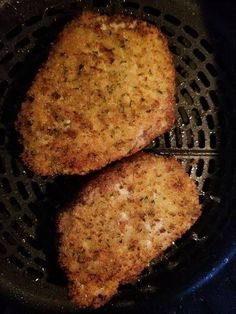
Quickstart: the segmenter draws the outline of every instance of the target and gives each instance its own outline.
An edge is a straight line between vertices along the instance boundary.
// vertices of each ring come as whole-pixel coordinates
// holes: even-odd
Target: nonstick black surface
[[[149,269],[145,270],[136,284],[122,287],[119,293],[109,304],[99,311],[109,313],[133,311],[137,313],[147,305],[154,308],[158,304],[166,304],[171,299],[186,295],[213,277],[235,254],[236,189],[235,152],[236,121],[235,106],[235,37],[230,25],[220,24],[217,10],[210,6],[210,2],[184,1],[171,0],[167,1],[124,1],[89,0],[85,1],[57,0],[29,1],[0,1],[0,251],[0,294],[29,306],[40,311],[51,310],[63,312],[73,312],[76,308],[68,301],[65,276],[57,264],[57,242],[55,221],[58,213],[83,183],[84,178],[77,176],[60,176],[48,178],[38,177],[24,166],[19,157],[21,150],[14,124],[17,114],[26,91],[39,67],[46,58],[52,42],[66,23],[85,8],[110,14],[123,13],[147,20],[159,26],[167,38],[173,55],[177,74],[177,121],[171,131],[158,138],[149,145],[148,151],[165,155],[173,154],[180,160],[188,173],[197,183],[203,208],[202,216],[193,228],[181,239],[175,242],[160,261],[155,261]]]

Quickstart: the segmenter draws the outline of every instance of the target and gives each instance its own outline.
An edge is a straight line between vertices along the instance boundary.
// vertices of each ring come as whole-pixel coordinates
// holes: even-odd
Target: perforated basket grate
[[[222,62],[209,38],[201,11],[201,7],[194,2],[186,1],[136,1],[130,2],[98,0],[90,1],[48,1],[16,1],[9,4],[6,0],[0,10],[0,110],[1,115],[0,134],[0,289],[6,294],[40,309],[50,309],[73,312],[74,308],[67,297],[65,276],[57,265],[56,236],[55,218],[66,201],[70,199],[83,181],[80,176],[44,178],[38,177],[24,166],[19,157],[21,149],[18,143],[18,136],[14,128],[14,122],[25,93],[38,69],[47,56],[51,44],[66,22],[85,8],[110,14],[123,13],[147,20],[159,26],[167,38],[173,55],[177,74],[177,121],[171,131],[155,139],[146,149],[155,153],[176,155],[190,175],[197,183],[203,208],[203,215],[191,231],[169,249],[160,261],[153,262],[152,266],[143,272],[140,280],[134,285],[127,285],[121,288],[119,295],[111,301],[112,310],[135,309],[140,300],[157,300],[154,296],[177,295],[185,290],[203,275],[206,265],[212,265],[222,257],[228,258],[224,249],[218,257],[213,248],[230,222],[230,216],[234,210],[235,197],[232,189],[235,189],[234,144],[235,127],[231,123],[236,115],[232,103],[233,99],[230,69]],[[219,33],[219,41],[223,35]]]

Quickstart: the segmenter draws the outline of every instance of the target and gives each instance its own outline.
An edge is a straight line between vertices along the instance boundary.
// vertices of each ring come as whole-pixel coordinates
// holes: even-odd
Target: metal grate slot
[[[199,35],[197,31],[190,26],[188,25],[186,25],[182,28],[184,28],[185,32],[189,35],[194,38],[198,38]]]
[[[7,260],[9,262],[18,268],[21,268],[19,269],[23,268],[24,265],[21,260],[17,257],[13,255],[12,255],[8,257]]]
[[[4,220],[10,217],[10,214],[6,208],[4,204],[5,203],[0,202],[0,216],[1,220]]]
[[[153,7],[145,6],[143,8],[144,13],[145,13],[156,16],[157,17],[159,17],[161,15],[161,11],[158,9]]]
[[[5,35],[5,36],[7,40],[11,40],[19,35],[22,31],[22,26],[20,25],[18,25],[15,27]]]
[[[181,21],[176,17],[172,15],[168,14],[166,14],[165,16],[164,14],[164,19],[170,23],[176,26],[179,26],[181,23]]]
[[[122,3],[122,5],[124,8],[135,9],[135,10],[139,9],[139,4],[135,2],[127,1],[126,1]]]
[[[93,0],[93,6],[96,7],[104,7],[108,6],[109,2],[108,0]]]

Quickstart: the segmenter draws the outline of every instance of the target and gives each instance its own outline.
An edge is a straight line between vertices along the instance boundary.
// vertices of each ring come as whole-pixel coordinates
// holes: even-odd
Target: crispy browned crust
[[[144,21],[138,20],[123,16],[107,16],[89,12],[85,12],[68,24],[60,35],[49,56],[48,60],[41,68],[28,92],[17,119],[16,126],[21,135],[24,150],[22,157],[29,168],[39,175],[68,174],[85,174],[93,170],[98,169],[113,161],[132,154],[146,146],[152,139],[171,128],[175,119],[175,71],[166,40],[158,29]]]
[[[123,160],[104,170],[94,178],[84,187],[72,206],[60,215],[58,222],[58,226],[60,234],[59,259],[61,265],[66,271],[69,281],[69,293],[73,301],[81,307],[99,307],[108,302],[117,291],[119,284],[127,283],[134,280],[149,263],[153,259],[159,256],[168,247],[191,227],[200,215],[201,211],[196,185],[188,176],[174,157],[167,158],[146,153],[138,153],[133,156]]]

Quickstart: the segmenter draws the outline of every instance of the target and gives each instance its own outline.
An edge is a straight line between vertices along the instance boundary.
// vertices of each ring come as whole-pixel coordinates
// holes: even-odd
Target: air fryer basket
[[[14,128],[14,122],[22,100],[37,70],[46,58],[52,42],[66,22],[85,8],[110,14],[121,13],[132,15],[149,21],[159,26],[168,39],[170,49],[173,55],[177,74],[177,121],[171,131],[156,139],[147,147],[148,151],[165,155],[174,154],[182,163],[188,173],[197,183],[203,208],[203,215],[196,224],[184,237],[173,244],[160,261],[153,262],[149,269],[145,270],[136,284],[123,286],[117,295],[102,311],[138,311],[148,302],[150,307],[188,293],[206,281],[226,263],[231,259],[235,251],[235,187],[236,183],[235,166],[235,113],[233,83],[235,75],[230,64],[234,49],[229,33],[222,27],[218,29],[218,21],[204,15],[204,4],[196,1],[183,1],[171,0],[147,1],[135,0],[131,2],[100,0],[46,0],[38,1],[0,1],[0,181],[0,294],[19,301],[40,310],[52,310],[64,312],[75,311],[75,307],[68,301],[65,276],[57,264],[56,235],[55,218],[65,202],[70,199],[83,181],[79,176],[59,176],[51,178],[39,177],[27,169],[19,158],[21,148],[18,142],[18,136]],[[223,58],[218,48],[220,46],[229,52]]]

